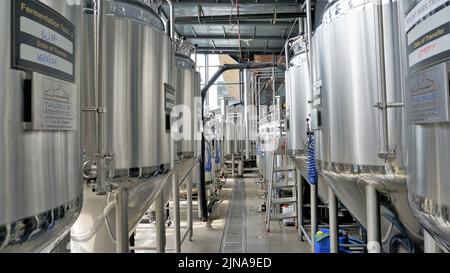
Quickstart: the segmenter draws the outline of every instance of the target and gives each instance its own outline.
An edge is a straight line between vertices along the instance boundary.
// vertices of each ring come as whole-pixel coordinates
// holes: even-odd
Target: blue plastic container
[[[318,253],[330,253],[330,234],[328,229],[323,229],[319,231],[318,231],[316,235],[315,236],[315,252]],[[348,235],[342,230],[340,230],[339,235],[339,252],[349,252],[343,247],[341,246],[344,244],[348,244],[349,242]]]

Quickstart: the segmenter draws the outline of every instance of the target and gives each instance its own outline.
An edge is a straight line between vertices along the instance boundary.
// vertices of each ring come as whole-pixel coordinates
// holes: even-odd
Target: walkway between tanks
[[[267,253],[288,252],[305,253],[310,251],[310,245],[306,242],[301,242],[298,237],[296,228],[293,226],[284,226],[282,222],[272,222],[271,227],[271,232],[267,233],[265,226],[265,212],[261,212],[261,204],[265,201],[260,197],[263,193],[256,183],[256,178],[238,178],[234,179],[227,179],[227,183],[223,190],[223,201],[216,206],[209,222],[205,223],[198,221],[194,221],[194,232],[193,241],[186,241],[182,247],[182,252],[189,253],[220,253],[218,252],[227,253]],[[136,246],[155,245],[155,236],[154,232],[148,232],[148,228],[141,224],[137,231],[136,238]],[[173,248],[172,229],[168,227],[167,232],[167,252],[171,252]],[[182,202],[182,216],[185,215],[185,206]],[[197,215],[197,205],[194,203],[194,216]],[[185,225],[184,219],[182,219],[182,226]]]
[[[244,179],[237,179],[234,185],[239,185],[237,189],[245,189],[245,221],[240,223],[245,224],[245,248],[243,252],[254,253],[254,252],[263,253],[289,252],[300,253],[304,253],[309,251],[310,247],[308,243],[299,241],[296,228],[293,226],[286,226],[280,221],[271,223],[271,231],[269,234],[266,230],[265,219],[265,212],[261,212],[261,206],[265,200],[260,197],[264,194],[263,190],[259,189],[255,178],[246,178]],[[234,252],[225,250],[224,252]]]

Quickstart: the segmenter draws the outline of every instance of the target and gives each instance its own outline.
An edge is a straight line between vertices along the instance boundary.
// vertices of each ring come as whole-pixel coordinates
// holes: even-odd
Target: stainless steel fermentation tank
[[[38,1],[0,1],[1,29],[3,39],[0,52],[0,113],[0,178],[0,252],[27,252],[50,251],[55,242],[66,234],[77,217],[82,205],[80,129],[81,59],[81,45],[79,39],[82,35],[81,14],[81,7],[68,1],[52,0]],[[51,123],[52,119],[48,115],[55,105],[63,107],[60,112],[55,112],[54,122],[68,121],[67,127]],[[58,46],[58,55],[50,54],[48,50],[52,46]],[[46,16],[56,25],[52,25],[35,14]],[[60,74],[70,74],[72,79],[61,80]],[[60,56],[73,57],[70,63]],[[64,26],[66,32],[62,33],[59,26]],[[45,57],[52,62],[48,62],[38,56]],[[19,61],[17,69],[11,67]],[[33,98],[32,106],[26,102]],[[17,48],[13,40],[20,43]],[[17,49],[13,58],[13,48]],[[37,48],[38,44],[42,46],[42,50]],[[13,25],[12,15],[16,19]],[[61,62],[67,66],[61,67]]]
[[[242,153],[244,147],[245,137],[245,127],[243,121],[243,109],[242,105],[226,105],[226,111],[224,129],[225,142],[224,143],[224,151],[225,155],[229,156],[233,154],[238,155]]]
[[[309,127],[309,121],[313,110],[312,99],[313,96],[310,71],[310,63],[308,60],[308,40],[306,34],[287,41],[286,52],[287,63],[285,76],[286,82],[286,107],[287,133],[287,153],[289,157],[293,162],[303,178],[307,179],[307,134]],[[328,195],[328,188],[324,183],[320,183],[318,187],[318,194],[323,201],[327,203]]]
[[[233,154],[234,152],[235,140],[235,122],[234,105],[225,105],[225,109],[224,118],[225,118],[224,125],[224,154],[228,156]]]
[[[285,79],[286,79],[286,107],[288,130],[288,134],[287,147],[289,155],[296,156],[296,155],[301,156],[305,155],[307,144],[307,130],[308,126],[307,121],[312,109],[312,105],[310,102],[312,99],[312,87],[310,79],[309,66],[307,50],[307,42],[304,36],[302,36],[291,42],[287,53],[289,63],[286,68],[287,68]]]
[[[184,124],[181,132],[183,139],[178,144],[178,155],[186,158],[199,156],[200,152],[199,141],[195,139],[198,128],[195,123],[197,121],[202,119],[198,115],[198,113],[201,109],[194,99],[201,100],[200,85],[201,80],[200,75],[195,69],[196,63],[190,58],[196,48],[184,41],[177,41],[176,48],[175,58],[176,74],[175,74],[176,103],[189,109],[190,113],[190,117],[182,117]]]
[[[196,63],[191,58],[192,53],[194,55],[195,47],[185,41],[177,40],[176,42],[175,63],[175,76],[176,104],[183,107],[190,115],[186,116],[182,115],[181,120],[183,123],[182,128],[180,131],[182,138],[177,144],[177,153],[181,161],[189,162],[198,158],[201,153],[200,141],[201,135],[198,134],[200,128],[199,123],[201,120],[201,96],[200,92],[201,76],[196,70]],[[199,172],[197,169],[189,178],[194,186],[196,186],[199,180]]]
[[[115,231],[125,225],[131,235],[139,221],[158,195],[162,196],[165,204],[172,191],[170,177],[174,174],[171,166],[170,127],[168,123],[170,112],[169,106],[174,104],[174,98],[172,77],[175,70],[174,61],[174,48],[172,40],[164,30],[164,24],[149,1],[117,1],[109,0],[101,1],[85,0],[85,8],[82,12],[86,22],[85,31],[91,35],[84,36],[84,51],[83,111],[83,141],[85,178],[87,182],[85,188],[85,204],[78,220],[72,229],[72,252],[113,252],[121,248],[123,237]],[[128,218],[128,223],[116,222],[117,215]],[[122,190],[126,190],[128,198],[120,204]],[[117,210],[124,204],[128,208]]]
[[[106,110],[103,129],[106,133],[105,142],[105,152],[111,159],[108,167],[112,170],[111,176],[125,176],[132,175],[133,170],[141,168],[145,175],[150,174],[164,167],[167,168],[169,163],[169,133],[166,127],[165,95],[164,90],[166,84],[172,85],[173,63],[173,47],[171,39],[163,32],[164,26],[163,22],[150,6],[141,6],[144,1],[136,0],[126,2],[122,1],[106,0],[99,3],[104,2],[104,25],[102,30],[103,48],[100,49],[102,70],[100,78],[102,84],[100,92],[104,94],[103,105],[97,105],[99,100],[95,97],[96,79],[89,80],[90,75],[95,75],[95,71],[86,69],[85,73],[83,105],[84,109],[83,120],[85,125],[83,135],[85,156],[86,160],[94,160],[98,150],[98,136],[94,133],[99,131],[94,124],[98,116],[96,112],[88,110],[102,107]],[[85,12],[86,21],[91,22],[86,27],[93,31],[96,18],[87,8]],[[94,49],[85,54],[85,63],[95,62]],[[86,48],[95,48],[95,41],[92,35],[85,42]]]
[[[406,104],[408,171],[409,204],[415,216],[425,229],[438,243],[443,250],[450,252],[450,170],[449,166],[450,158],[449,147],[450,143],[449,90],[449,63],[450,55],[448,39],[450,35],[448,29],[450,18],[450,8],[446,1],[401,1],[399,8],[401,27],[402,68],[403,86]]]
[[[377,21],[378,7],[373,1],[346,1],[335,1],[325,10],[321,24],[316,30],[312,38],[313,56],[313,108],[311,118],[311,126],[315,130],[318,161],[321,181],[325,181],[358,221],[367,228],[369,215],[366,204],[366,190],[372,186],[377,189],[382,207],[381,220],[381,230],[381,240],[385,251],[390,251],[389,243],[395,243],[391,236],[401,234],[400,246],[410,251],[414,251],[414,245],[421,245],[421,228],[412,216],[407,202],[405,156],[405,135],[403,97],[400,86],[397,1],[383,1],[381,20]],[[378,26],[381,21],[383,26],[383,33]]]

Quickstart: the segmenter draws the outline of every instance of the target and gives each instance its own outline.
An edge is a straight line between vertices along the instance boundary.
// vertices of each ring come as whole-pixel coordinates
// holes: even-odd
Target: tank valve
[[[94,162],[90,160],[88,160],[83,163],[83,178],[89,181],[94,180],[97,178],[97,164]]]

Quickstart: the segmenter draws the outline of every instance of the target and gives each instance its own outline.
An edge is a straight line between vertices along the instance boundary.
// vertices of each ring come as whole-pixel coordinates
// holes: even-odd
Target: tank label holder
[[[64,81],[45,75],[35,72],[33,74],[31,96],[31,122],[26,123],[26,129],[30,130],[63,131],[77,130],[77,111],[78,107],[76,85],[72,83]]]
[[[450,122],[449,100],[448,63],[445,62],[450,59],[450,0],[424,0],[418,2],[407,15],[405,19],[405,27],[407,31],[408,75],[406,90],[406,109],[409,124],[422,124]]]
[[[450,0],[425,0],[420,2],[408,13],[405,20],[405,24],[407,31],[407,48],[409,73],[414,73],[430,66],[444,61],[450,59]]]
[[[36,0],[12,0],[12,20],[11,24],[12,30],[12,56],[11,61],[12,68],[32,72],[38,72],[44,74],[66,81],[71,82],[75,82],[75,48],[74,44],[75,36],[75,26],[68,20],[56,11]]]
[[[406,109],[408,113],[408,124],[420,124],[450,122],[449,105],[449,94],[448,71],[448,63],[442,63],[426,70],[410,76],[408,78],[407,84]]]

